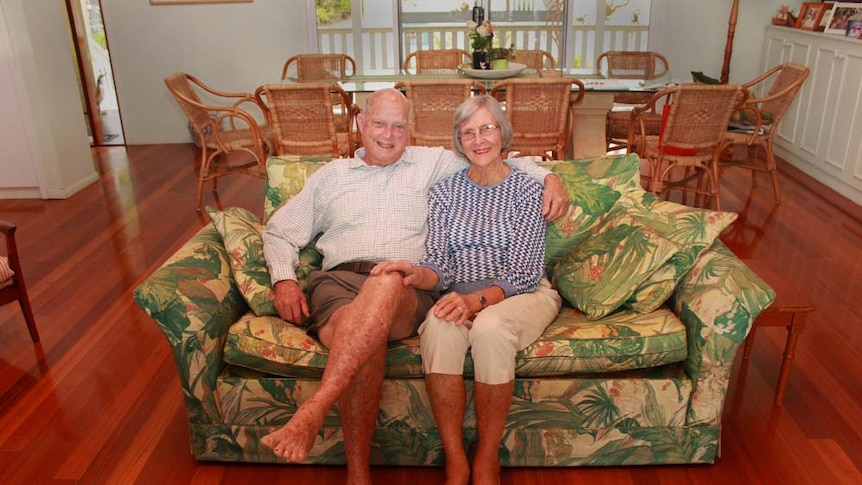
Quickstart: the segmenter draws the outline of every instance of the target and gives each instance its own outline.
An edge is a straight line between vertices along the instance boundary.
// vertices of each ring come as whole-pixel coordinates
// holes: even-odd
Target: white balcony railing
[[[357,61],[359,72],[399,69],[401,65],[401,59],[411,52],[424,49],[458,48],[470,51],[468,33],[464,26],[423,26],[419,27],[406,27],[402,29],[403,50],[399,53],[393,29],[363,29],[359,30],[318,27],[319,51],[325,53],[347,53]],[[604,26],[600,30],[593,26],[578,25],[571,28],[565,59],[561,58],[560,49],[547,24],[531,26],[522,24],[509,26],[499,23],[495,28],[495,45],[505,46],[514,45],[516,49],[541,49],[550,52],[562,67],[579,69],[585,72],[593,72],[595,60],[600,53],[609,50],[647,50],[648,25]],[[361,52],[357,51],[356,45],[361,46]]]

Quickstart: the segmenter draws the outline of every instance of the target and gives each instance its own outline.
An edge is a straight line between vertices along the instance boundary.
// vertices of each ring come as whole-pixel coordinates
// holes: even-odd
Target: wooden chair
[[[518,152],[518,156],[539,156],[545,159],[565,159],[565,149],[572,137],[572,105],[580,102],[584,95],[584,85],[577,79],[556,77],[558,78],[512,78],[499,81],[492,86],[491,95],[499,99],[505,99],[506,115],[513,127],[513,140],[508,150]]]
[[[33,343],[39,342],[39,336],[32,310],[27,293],[15,239],[15,233],[17,226],[9,222],[0,220],[0,232],[4,237],[7,256],[0,256],[0,306],[18,300]]]
[[[546,70],[551,70],[556,68],[556,62],[551,53],[544,50],[514,50],[515,55],[514,62],[524,64],[528,67],[524,71],[529,71],[538,72]]]
[[[721,154],[730,143],[727,139],[727,125],[733,113],[741,107],[748,97],[748,91],[739,85],[721,85],[687,84],[667,89],[655,94],[645,105],[637,106],[632,110],[629,137],[630,143],[635,143],[639,154],[650,165],[649,190],[657,194],[666,194],[674,189],[714,198],[716,210],[721,210],[718,165]],[[656,111],[656,106],[662,106],[663,126],[659,135],[646,135],[644,114]],[[676,169],[681,167],[685,169],[683,177],[672,180],[669,178]],[[702,188],[701,181],[704,174],[709,185]],[[696,185],[691,185],[692,180],[698,181]]]
[[[303,83],[301,84],[270,84],[261,86],[256,90],[255,97],[265,110],[268,122],[273,128],[273,150],[276,155],[284,155],[288,154],[309,156],[342,157],[352,156],[355,149],[354,132],[354,119],[359,110],[357,106],[351,103],[349,95],[342,89],[336,85],[328,83]],[[340,100],[337,104],[333,104],[333,98]]]
[[[596,70],[609,79],[627,79],[650,80],[661,78],[669,73],[669,65],[667,59],[659,53],[650,51],[608,51],[599,55],[596,62]],[[614,100],[614,107],[608,114],[606,121],[606,137],[608,150],[625,148],[628,137],[630,112],[634,105],[646,103],[651,97],[651,93],[641,92],[615,93]],[[642,117],[647,135],[658,135],[660,129],[661,113],[644,113]]]
[[[434,50],[421,50],[410,53],[405,59],[403,65],[403,71],[408,72],[412,71],[418,74],[447,74],[456,73],[460,65],[472,62],[472,55],[468,52],[462,49],[438,49]]]
[[[740,112],[743,122],[748,121],[751,133],[731,131],[727,135],[733,145],[746,145],[748,157],[743,160],[731,158],[722,158],[720,168],[735,166],[743,167],[752,171],[752,176],[756,184],[757,171],[771,174],[775,201],[780,204],[780,196],[776,162],[773,147],[773,141],[780,122],[810,73],[810,68],[794,63],[786,63],[774,67],[756,78],[742,85],[745,89],[754,90],[765,87],[766,80],[775,78],[765,96],[749,98]],[[764,158],[758,158],[757,150],[759,146],[764,152]]]
[[[272,137],[272,130],[268,125],[259,123],[252,114],[241,106],[247,106],[259,111],[258,116],[263,118],[263,111],[252,94],[222,92],[209,87],[190,74],[179,72],[165,78],[165,83],[186,116],[201,146],[200,168],[196,201],[196,209],[200,210],[204,185],[208,180],[213,180],[213,193],[217,192],[217,177],[234,173],[242,173],[263,178],[265,173],[265,164]],[[214,99],[224,104],[205,104],[198,93],[199,89],[206,99]]]
[[[313,82],[341,80],[356,74],[356,62],[351,56],[344,54],[300,54],[289,58],[284,64],[281,77],[282,82],[288,79],[288,75],[291,70],[295,70],[297,82]]]
[[[455,110],[474,93],[481,95],[487,93],[484,85],[478,81],[467,79],[439,79],[437,80],[415,80],[399,82],[395,85],[396,89],[403,90],[410,104],[410,144],[424,146],[440,146],[449,147],[452,143],[452,134]]]

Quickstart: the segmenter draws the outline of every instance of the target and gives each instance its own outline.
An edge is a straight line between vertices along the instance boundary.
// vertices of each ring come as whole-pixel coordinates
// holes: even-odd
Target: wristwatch
[[[481,307],[483,310],[488,307],[488,303],[486,297],[482,294],[481,293],[477,293]]]

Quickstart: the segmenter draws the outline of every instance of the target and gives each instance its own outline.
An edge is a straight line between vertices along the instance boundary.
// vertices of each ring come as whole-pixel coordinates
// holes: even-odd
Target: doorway
[[[125,145],[125,140],[114,81],[106,33],[101,12],[101,0],[66,0],[77,61],[79,82],[83,111],[88,128],[91,146]]]

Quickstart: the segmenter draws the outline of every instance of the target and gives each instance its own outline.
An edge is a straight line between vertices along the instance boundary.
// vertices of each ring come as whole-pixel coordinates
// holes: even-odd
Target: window
[[[580,72],[593,73],[596,56],[607,50],[648,50],[651,11],[660,0],[480,0],[474,4],[483,7],[486,17],[493,23],[495,34],[494,45],[504,47],[512,45],[517,49],[541,49],[550,52],[561,67],[573,68]],[[470,51],[466,22],[472,18],[473,4],[464,0],[315,0],[319,52],[347,53],[356,60],[360,72],[382,72],[398,69],[407,53],[420,49],[459,48]]]

